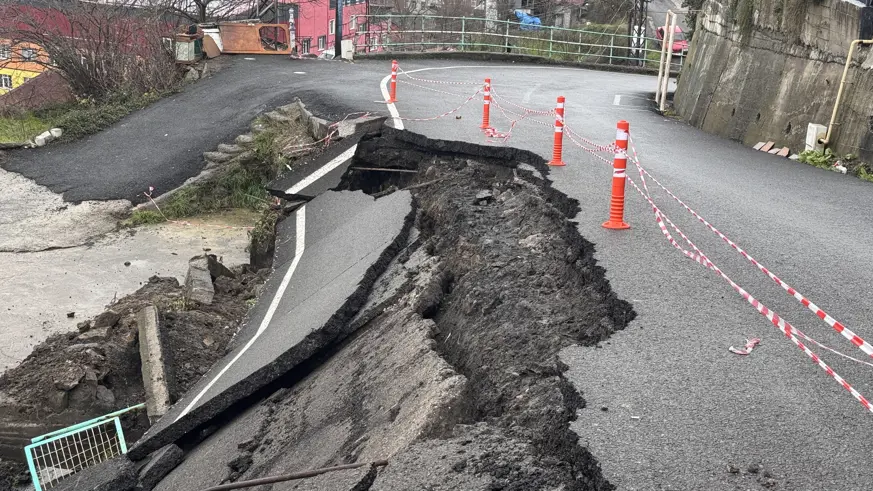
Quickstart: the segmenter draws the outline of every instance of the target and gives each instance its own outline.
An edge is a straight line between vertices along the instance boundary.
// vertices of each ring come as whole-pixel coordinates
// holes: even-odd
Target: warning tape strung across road
[[[800,337],[837,354],[861,363],[870,364],[853,358],[823,345],[800,331],[756,299],[748,292],[737,284],[710,260],[657,206],[648,194],[645,179],[641,177],[642,182],[647,191],[643,191],[628,175],[627,180],[636,191],[652,206],[658,226],[668,241],[684,255],[713,271],[728,282],[735,291],[780,330],[797,346],[830,376],[834,379],[869,411],[873,413],[873,406],[870,402],[797,338]],[[683,248],[668,231],[665,222],[669,224],[696,252],[692,252]],[[613,165],[610,161],[571,138],[573,142],[608,165]]]
[[[698,248],[687,237],[654,203],[649,195],[645,192],[628,176],[627,180],[632,186],[652,207],[659,227],[670,243],[686,256],[710,269],[729,283],[736,292],[781,331],[797,346],[831,377],[835,380],[868,410],[868,412],[873,412],[873,405],[802,342],[795,334],[800,332],[787,321],[768,308],[735,282],[719,268]],[[695,252],[693,253],[681,247],[669,233],[664,223],[666,220],[691,246]],[[641,170],[641,182],[646,182]]]
[[[415,77],[406,72],[401,68],[399,68],[399,74],[400,74],[412,80],[427,83],[450,85],[475,86],[480,86],[483,84],[480,82],[472,82],[450,81],[445,81],[429,79],[426,79]]]
[[[460,110],[471,101],[477,97],[483,90],[480,89],[470,96],[459,106],[449,111],[433,117],[427,118],[415,118],[395,117],[395,119],[400,119],[406,121],[431,121],[439,119],[450,115]]]
[[[504,102],[516,108],[532,114],[539,115],[555,115],[555,109],[543,110],[536,110],[525,107],[515,103],[505,98],[501,98]],[[492,86],[492,96],[497,97],[502,97],[496,94]]]
[[[486,136],[499,138],[503,141],[488,140],[486,141],[493,143],[505,143],[511,136],[513,130],[518,123],[530,117],[531,113],[520,114],[514,113],[505,109],[494,99],[492,103],[510,123],[510,127],[507,133],[503,133],[490,128],[485,130]],[[518,118],[514,119],[507,115],[507,113],[519,116]],[[537,121],[532,119],[531,119],[533,121]]]
[[[633,160],[639,169],[678,203],[714,233],[781,287],[791,296],[797,300],[863,352],[869,356],[873,357],[873,346],[831,316],[773,273],[691,208],[661,183],[640,165],[637,152],[631,141],[631,147],[634,153]]]
[[[434,92],[442,94],[455,96],[458,97],[467,97],[466,94],[460,94],[441,90],[417,84],[404,80],[397,80],[401,83],[411,86]]]

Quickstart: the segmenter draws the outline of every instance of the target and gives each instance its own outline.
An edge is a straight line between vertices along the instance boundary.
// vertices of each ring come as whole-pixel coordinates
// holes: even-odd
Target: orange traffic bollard
[[[626,177],[627,155],[629,128],[629,123],[623,120],[618,122],[617,126],[616,143],[616,151],[614,159],[614,165],[612,185],[612,194],[610,202],[609,220],[603,223],[603,227],[610,229],[627,229],[631,227],[624,220],[624,210]]]
[[[486,130],[491,128],[490,123],[490,114],[491,92],[491,79],[486,77],[484,86],[483,111],[482,123],[480,127],[481,129]]]
[[[553,152],[553,157],[548,163],[548,165],[555,166],[566,166],[562,159],[563,132],[564,126],[564,105],[565,99],[562,95],[557,98]]]
[[[390,92],[388,101],[385,102],[389,103],[393,103],[397,102],[396,95],[396,87],[397,79],[398,63],[395,59],[392,62],[392,67],[390,85]]]

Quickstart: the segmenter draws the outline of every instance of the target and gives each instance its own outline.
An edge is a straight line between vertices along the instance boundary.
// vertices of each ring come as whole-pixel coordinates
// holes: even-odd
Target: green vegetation
[[[869,182],[873,182],[873,172],[869,172],[866,167],[866,165],[862,165],[857,168],[857,177],[865,181]]]
[[[169,93],[157,93],[151,92],[143,94],[118,93],[101,102],[87,99],[72,103],[60,105],[28,113],[0,117],[0,142],[24,142],[51,128],[60,128],[64,131],[60,141],[73,141],[96,133],[110,126],[132,112],[146,107]]]
[[[807,164],[826,169],[831,169],[838,158],[830,149],[825,149],[824,151],[810,150],[805,151],[799,154],[799,161]]]
[[[30,140],[36,136],[52,127],[50,123],[39,118],[32,114],[25,114],[23,115],[0,118],[0,143],[21,143]]]
[[[207,180],[180,189],[160,205],[160,212],[151,210],[137,210],[123,224],[129,226],[159,223],[169,219],[176,219],[231,209],[246,209],[254,211],[269,210],[271,198],[265,189],[266,184],[284,170],[289,161],[282,153],[282,149],[291,142],[299,142],[303,129],[293,127],[289,133],[286,126],[282,128],[261,120],[256,125],[266,126],[265,130],[256,135],[251,146],[251,152],[247,152],[223,165],[218,173]],[[268,223],[259,223],[258,227],[268,227]]]

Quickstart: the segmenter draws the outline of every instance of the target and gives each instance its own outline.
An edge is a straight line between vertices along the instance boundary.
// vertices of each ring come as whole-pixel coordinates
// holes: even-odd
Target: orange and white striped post
[[[480,125],[480,129],[487,130],[491,128],[490,123],[490,115],[491,93],[491,78],[485,78],[484,88],[483,105],[483,111],[482,124]]]
[[[398,63],[396,60],[392,60],[392,65],[390,85],[389,98],[387,103],[393,103],[397,102],[396,95],[397,75],[398,67]]]
[[[627,154],[629,130],[629,125],[627,121],[618,121],[615,145],[616,145],[616,151],[614,159],[614,164],[612,186],[612,194],[610,202],[609,220],[603,223],[603,227],[610,229],[627,229],[631,227],[624,220],[624,212],[627,158]]]
[[[563,135],[564,125],[564,109],[565,97],[560,95],[557,99],[553,150],[553,157],[547,164],[551,166],[564,166],[566,165],[562,158]]]

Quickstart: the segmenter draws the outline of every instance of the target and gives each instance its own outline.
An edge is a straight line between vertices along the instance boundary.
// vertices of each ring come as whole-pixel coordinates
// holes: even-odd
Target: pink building
[[[301,0],[297,2],[280,0],[289,6],[289,17],[293,18],[293,25],[291,34],[295,39],[298,55],[320,55],[326,50],[333,50],[335,37],[336,0]],[[353,39],[359,47],[367,44],[365,33],[367,29],[365,16],[368,12],[367,0],[343,0],[342,12],[343,16],[341,28],[344,40]]]

